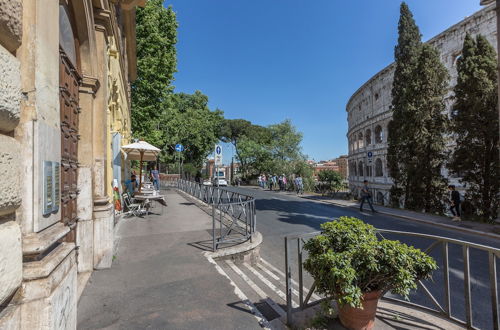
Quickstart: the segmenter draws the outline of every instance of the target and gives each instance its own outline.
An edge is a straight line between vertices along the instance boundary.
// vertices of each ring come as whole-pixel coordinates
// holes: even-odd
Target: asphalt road
[[[229,190],[233,190],[256,197],[257,219],[257,230],[262,233],[264,239],[261,248],[261,257],[280,269],[285,270],[285,259],[284,236],[299,233],[306,233],[320,230],[320,224],[341,216],[355,216],[380,229],[385,229],[436,235],[494,247],[500,249],[500,241],[490,238],[458,231],[445,229],[385,215],[375,214],[368,211],[362,213],[357,210],[350,208],[324,204],[278,192],[273,192],[250,188],[236,188],[230,187]],[[470,255],[471,283],[473,314],[473,326],[482,329],[492,329],[491,295],[488,268],[488,254],[471,248]],[[449,245],[449,255],[451,306],[452,315],[465,321],[465,304],[463,278],[463,267],[462,248],[457,245]],[[441,305],[444,306],[443,275],[442,268],[433,273],[433,280],[426,282],[426,285]],[[430,240],[398,235],[400,236],[386,236],[386,238],[396,239],[424,250],[433,242]],[[434,307],[430,299],[426,297],[422,289],[411,295],[411,301],[430,307]],[[442,263],[441,250],[439,246],[429,254],[434,257],[441,268]],[[295,265],[297,259],[295,250],[292,255]],[[500,282],[500,274],[497,274],[497,282]],[[293,267],[293,271],[296,275],[297,267]]]

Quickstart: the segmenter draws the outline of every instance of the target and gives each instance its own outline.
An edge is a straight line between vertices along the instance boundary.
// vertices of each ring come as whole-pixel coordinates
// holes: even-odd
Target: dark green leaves
[[[467,182],[467,192],[466,196],[468,207],[463,208],[467,216],[472,218],[476,217],[484,221],[491,221],[496,218],[499,205],[498,194],[500,190],[500,169],[498,149],[499,137],[497,69],[497,56],[493,48],[483,36],[479,35],[474,39],[470,35],[466,35],[461,56],[457,60],[458,79],[455,88],[455,101],[451,127],[457,145],[452,155],[449,167],[452,172],[461,175],[463,182]]]
[[[309,256],[304,263],[304,268],[314,277],[319,292],[336,299],[340,305],[361,306],[361,298],[364,293],[381,290],[382,291],[390,290],[394,293],[407,297],[412,289],[415,289],[419,279],[429,278],[433,270],[437,269],[437,265],[433,259],[421,251],[398,241],[378,240],[375,233],[375,228],[356,218],[350,217],[342,217],[337,220],[322,224],[323,233],[308,241],[303,247],[309,252]]]
[[[445,108],[444,97],[447,92],[448,72],[440,61],[439,53],[428,44],[422,44],[419,30],[407,5],[402,2],[400,19],[398,29],[399,33],[398,44],[395,49],[395,71],[392,92],[392,104],[393,118],[389,125],[388,144],[388,153],[387,157],[390,176],[393,180],[393,186],[391,190],[391,197],[393,205],[399,207],[402,198],[405,208],[421,211],[442,213],[442,198],[447,183],[440,172],[446,158],[445,145],[445,135],[447,131],[447,117],[443,112]]]

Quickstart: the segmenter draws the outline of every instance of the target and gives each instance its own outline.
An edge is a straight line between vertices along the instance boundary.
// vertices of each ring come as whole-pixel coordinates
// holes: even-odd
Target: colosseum
[[[389,191],[392,185],[392,181],[388,174],[386,157],[387,153],[387,128],[392,116],[391,105],[391,91],[395,64],[392,63],[363,84],[351,97],[346,106],[348,125],[348,148],[349,186],[353,195],[357,196],[365,179],[370,183],[375,203],[386,205],[389,201]],[[428,41],[433,46],[440,52],[442,62],[450,72],[449,91],[445,98],[446,104],[445,111],[449,114],[453,106],[452,91],[456,83],[457,74],[456,67],[457,60],[460,56],[466,33],[484,35],[496,50],[496,20],[495,5],[491,5],[464,19]],[[458,185],[457,178],[449,177],[450,181]],[[443,175],[448,176],[447,170],[443,168]]]

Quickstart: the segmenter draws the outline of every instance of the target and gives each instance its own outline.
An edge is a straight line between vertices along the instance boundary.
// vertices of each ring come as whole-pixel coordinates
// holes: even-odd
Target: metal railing
[[[440,255],[439,270],[442,274],[443,285],[439,286],[436,291],[442,291],[433,293],[422,281],[418,281],[418,288],[416,293],[410,296],[409,301],[387,296],[387,291],[382,299],[393,301],[447,318],[470,329],[478,329],[473,324],[473,314],[485,314],[483,306],[476,307],[472,304],[471,295],[471,278],[470,255],[471,250],[483,251],[481,253],[487,253],[487,260],[482,261],[488,264],[488,274],[491,315],[492,319],[484,328],[499,330],[499,321],[498,282],[496,261],[500,256],[500,249],[464,241],[438,236],[409,232],[379,229],[376,233],[382,237],[386,235],[393,235],[409,237],[433,241],[424,251],[427,255],[441,247]],[[309,290],[304,291],[303,259],[304,255],[303,244],[309,239],[321,234],[321,231],[303,234],[285,236],[285,253],[287,313],[287,323],[292,324],[292,314],[293,310],[292,301],[292,247],[295,243],[297,247],[297,258],[299,309],[304,309],[317,304],[326,299],[326,297],[310,302],[317,285],[314,281]],[[451,244],[460,248],[463,267],[463,276],[457,275],[457,271],[453,268],[454,281],[463,282],[463,297],[465,301],[465,321],[452,315],[452,303],[450,285],[450,259],[449,250]],[[420,295],[424,295],[432,301],[433,308],[411,301]],[[455,304],[454,308],[455,312],[460,307]],[[307,293],[305,299],[303,293]],[[445,300],[441,304],[439,300]]]
[[[228,190],[220,187],[206,186],[199,183],[182,180],[178,180],[177,185],[178,189],[203,202],[211,207],[212,223],[212,250],[216,251],[220,246],[240,243],[248,240],[256,230],[256,221],[255,200],[253,197]]]

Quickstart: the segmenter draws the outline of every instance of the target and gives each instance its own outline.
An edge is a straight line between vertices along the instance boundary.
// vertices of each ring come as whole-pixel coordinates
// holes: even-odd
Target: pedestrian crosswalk
[[[252,303],[254,308],[258,310],[262,316],[268,322],[280,317],[284,319],[286,312],[286,290],[285,273],[267,261],[261,258],[256,264],[245,263],[237,264],[230,260],[220,260],[216,261],[217,264],[231,280],[236,287],[241,291],[246,299]],[[295,308],[299,306],[299,284],[294,280],[292,280],[292,306]],[[314,293],[311,296],[310,303],[322,298]],[[304,298],[308,295],[308,290],[304,287],[303,294]]]

